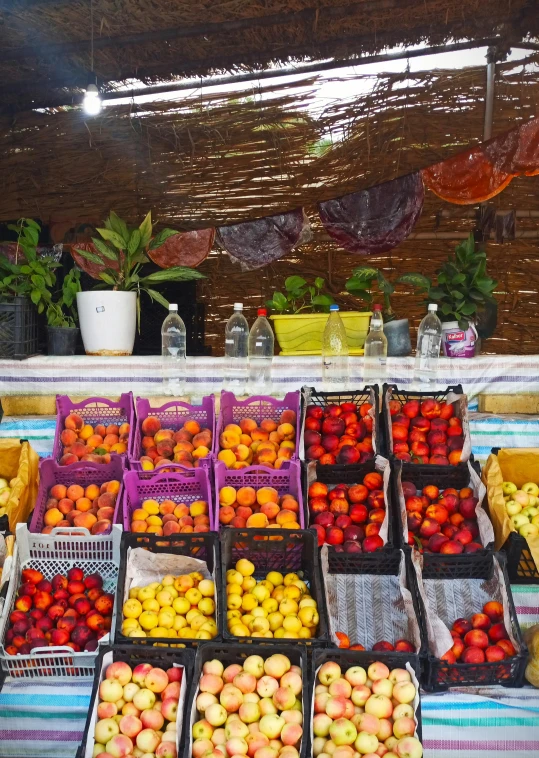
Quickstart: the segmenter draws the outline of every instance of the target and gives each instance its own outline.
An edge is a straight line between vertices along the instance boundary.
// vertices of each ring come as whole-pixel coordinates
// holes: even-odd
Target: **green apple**
[[[530,494],[528,494],[529,502],[529,506],[537,506],[539,503],[539,499],[536,497]]]
[[[511,521],[514,529],[518,530],[529,523],[528,519],[520,513],[511,517]]]
[[[539,514],[539,509],[535,506],[527,506],[529,507],[525,508],[521,511],[522,515],[524,515],[530,520],[535,516]]]
[[[530,537],[537,537],[539,534],[539,526],[529,523],[524,525],[518,530],[520,535],[527,539]]]
[[[533,517],[531,521],[532,524],[535,525],[539,526],[539,515],[537,515]]]
[[[513,495],[517,490],[518,489],[516,485],[512,482],[506,481],[508,482],[503,482],[502,486],[503,494],[506,495]]]
[[[535,497],[539,497],[539,486],[536,484],[532,482],[528,482],[524,484],[523,484],[521,488],[522,490],[523,491]]]
[[[530,505],[530,500],[529,495],[521,490],[514,493],[513,498],[516,502],[520,503],[523,508]]]
[[[522,505],[513,500],[511,500],[506,503],[506,511],[509,516],[513,517],[520,513],[522,509]]]

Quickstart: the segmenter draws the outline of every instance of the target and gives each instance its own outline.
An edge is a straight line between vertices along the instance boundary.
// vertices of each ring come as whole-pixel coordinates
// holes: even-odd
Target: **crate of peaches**
[[[265,644],[273,644],[282,639],[294,644],[319,645],[327,644],[327,619],[324,596],[314,535],[310,530],[293,530],[277,529],[269,536],[265,529],[226,529],[221,540],[222,561],[221,566],[226,621],[223,616],[223,640],[241,642],[253,637],[263,639]]]
[[[193,646],[218,636],[221,619],[221,600],[219,596],[219,543],[216,534],[173,534],[167,537],[150,534],[136,534],[124,532],[122,536],[122,555],[117,588],[117,614],[113,631],[115,644],[142,644],[178,647]]]
[[[122,507],[122,518],[125,531],[168,536],[177,533],[201,533],[216,529],[216,525],[212,523],[211,502],[212,495],[208,471],[204,467],[190,470],[180,467],[170,472],[155,471],[150,478],[142,478],[140,472],[130,471],[125,474]]]
[[[394,469],[393,481],[396,492],[395,499],[398,505],[401,544],[410,546],[424,554],[425,561],[433,566],[445,566],[446,571],[452,565],[457,577],[464,561],[473,562],[473,554],[492,549],[494,542],[494,529],[483,506],[486,490],[472,464],[468,462],[462,466],[446,468],[445,472],[431,475],[429,467],[411,467],[403,474],[400,464]]]
[[[56,396],[57,413],[55,437],[52,457],[63,466],[73,464],[81,460],[97,463],[109,463],[113,454],[121,455],[126,459],[130,443],[134,419],[133,401],[132,392],[120,395],[120,400],[116,402],[105,398],[89,398],[79,403],[75,403],[67,396]]]
[[[523,687],[527,655],[527,649],[520,630],[507,575],[505,555],[498,553],[488,553],[475,556],[474,565],[459,578],[453,578],[453,572],[429,568],[418,554],[411,556],[417,575],[422,620],[428,643],[427,663],[422,683],[426,690],[437,691],[457,686],[480,686],[501,685],[509,687]]]
[[[308,728],[310,711],[308,670],[306,652],[299,647],[292,648],[282,645],[274,651],[260,645],[220,645],[207,644],[197,651],[193,684],[187,716],[190,731],[186,733],[185,758],[236,756],[242,755],[260,758],[306,758],[308,745]]]
[[[223,463],[219,461],[214,466],[216,499],[214,521],[219,527],[230,526],[236,528],[277,528],[302,529],[306,527],[301,488],[300,463],[292,460],[278,470],[260,466],[251,466],[238,471],[227,469]]]
[[[383,413],[385,438],[388,457],[393,460],[402,460],[405,472],[414,464],[436,465],[440,471],[450,465],[457,466],[468,461],[471,456],[471,445],[467,409],[467,398],[460,385],[447,388],[446,392],[432,393],[422,393],[402,391],[393,385],[384,385],[383,396]]]
[[[3,670],[13,677],[33,678],[40,677],[93,676],[99,643],[107,643],[113,622],[114,610],[114,598],[120,563],[121,526],[114,526],[110,534],[90,537],[81,529],[71,529],[68,535],[61,534],[44,536],[30,533],[25,525],[18,524],[16,536],[16,545],[3,613],[0,619],[0,655]]]
[[[110,532],[113,524],[118,520],[123,487],[124,459],[119,456],[114,456],[110,463],[102,464],[82,460],[69,466],[62,466],[52,458],[43,460],[39,467],[40,481],[35,505],[29,527],[30,531],[49,534],[55,530],[76,527],[79,533],[82,528],[93,535],[106,534]]]
[[[136,398],[136,427],[132,436],[129,452],[130,468],[144,476],[149,476],[154,469],[174,470],[170,463],[180,464],[186,468],[209,467],[211,463],[211,452],[215,435],[215,408],[213,396],[203,397],[200,405],[194,405],[175,400],[153,408],[148,399]]]
[[[303,435],[302,453],[306,461],[316,460],[322,465],[335,467],[337,471],[346,471],[346,467],[352,464],[362,463],[373,458],[379,450],[378,403],[377,387],[366,387],[361,391],[337,393],[320,392],[312,388],[304,387],[302,391],[304,404]]]
[[[236,399],[234,393],[222,391],[214,451],[215,458],[230,469],[238,469],[257,464],[277,469],[292,459],[298,457],[299,437],[298,419],[299,413],[299,392],[290,392],[281,400],[267,396],[254,396],[242,401]]]
[[[183,731],[187,698],[194,665],[194,656],[191,650],[166,650],[154,651],[145,647],[118,646],[113,649],[105,649],[98,657],[83,741],[76,758],[107,758],[113,756],[141,755],[150,751],[157,758],[177,758],[184,737]]]
[[[375,460],[369,460],[362,464],[350,465],[345,472],[336,471],[331,467],[312,462],[305,467],[306,487],[308,495],[309,527],[317,532],[319,546],[326,544],[330,546],[331,565],[354,566],[354,556],[363,553],[372,553],[393,545],[393,536],[389,461],[378,455]]]
[[[411,657],[400,657],[392,653],[382,653],[327,649],[314,651],[313,658],[314,683],[311,693],[311,751],[314,758],[333,756],[337,758],[352,758],[356,755],[383,756],[390,758],[419,758],[423,755],[418,663]]]

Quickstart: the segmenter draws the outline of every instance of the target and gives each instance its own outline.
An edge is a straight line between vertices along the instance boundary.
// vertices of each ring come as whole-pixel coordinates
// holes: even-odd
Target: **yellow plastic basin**
[[[314,314],[274,315],[270,317],[273,322],[275,333],[281,349],[281,354],[289,355],[310,353],[315,354],[321,354],[323,333],[329,314],[323,313]],[[339,312],[345,327],[350,352],[355,352],[363,347],[370,323],[371,312],[351,312]]]

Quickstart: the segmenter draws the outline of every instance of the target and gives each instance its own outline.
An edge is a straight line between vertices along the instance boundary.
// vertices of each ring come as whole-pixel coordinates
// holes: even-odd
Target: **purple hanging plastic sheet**
[[[342,247],[350,252],[367,255],[379,254],[390,250],[403,241],[411,232],[421,213],[424,197],[424,187],[420,173],[413,173],[365,190],[345,195],[335,199],[319,203],[319,212],[322,223],[327,231]]]
[[[302,208],[298,208],[292,211],[278,215],[270,216],[229,226],[218,227],[218,240],[223,249],[229,254],[232,259],[241,263],[243,270],[251,270],[260,268],[286,255],[296,246],[307,239],[310,229],[308,220]]]

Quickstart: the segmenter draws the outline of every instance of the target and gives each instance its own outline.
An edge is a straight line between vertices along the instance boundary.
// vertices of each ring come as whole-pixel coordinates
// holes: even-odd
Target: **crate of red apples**
[[[411,660],[418,664],[420,654],[426,651],[426,640],[422,639],[417,583],[415,573],[411,566],[409,554],[397,549],[387,550],[380,554],[362,554],[357,556],[353,569],[341,571],[340,567],[332,567],[328,547],[324,546],[321,551],[321,566],[329,623],[329,639],[340,648],[393,653],[395,661],[402,657],[402,665]]]
[[[445,392],[433,393],[411,392],[399,390],[395,385],[384,385],[383,396],[383,412],[385,440],[388,458],[402,460],[406,471],[410,464],[427,464],[439,467],[456,466],[469,460],[471,453],[471,444],[467,411],[467,397],[463,393],[461,386],[449,387]]]
[[[344,392],[340,393],[319,392],[313,388],[306,387],[302,389],[304,410],[301,447],[304,461],[317,460],[321,465],[336,467],[337,470],[344,471],[346,466],[364,462],[373,458],[380,450],[378,420],[378,398],[377,387],[366,387],[361,391]]]
[[[353,556],[362,553],[371,553],[393,545],[390,475],[390,463],[380,455],[364,463],[347,466],[346,471],[336,471],[330,466],[324,466],[317,462],[310,462],[305,467],[306,488],[308,495],[309,527],[317,532],[319,546],[326,544],[332,546],[330,553],[332,565],[336,560],[338,565],[353,564]]]
[[[410,546],[424,553],[426,559],[439,564],[449,558],[449,566],[453,557],[460,557],[464,560],[478,552],[492,549],[494,541],[493,527],[483,506],[486,490],[473,466],[468,462],[462,467],[448,469],[442,474],[432,474],[429,467],[408,468],[405,474],[401,471],[402,465],[398,464],[394,469],[393,482],[395,490],[395,501],[399,507],[401,544]],[[453,565],[462,565],[462,560]]]
[[[0,656],[2,669],[13,677],[33,678],[38,677],[93,676],[99,641],[108,642],[114,612],[114,598],[120,563],[121,527],[114,527],[109,535],[89,536],[85,530],[73,528],[53,535],[32,534],[21,523],[17,528],[15,553],[3,613],[0,619]]]
[[[432,691],[443,690],[453,686],[478,686],[501,685],[509,687],[523,687],[527,655],[527,651],[517,619],[506,569],[506,557],[499,553],[488,553],[474,556],[475,560],[467,575],[455,579],[450,571],[445,573],[437,567],[434,571],[422,561],[422,557],[416,553],[411,556],[417,575],[421,614],[428,641],[427,663],[422,683],[425,689]]]

